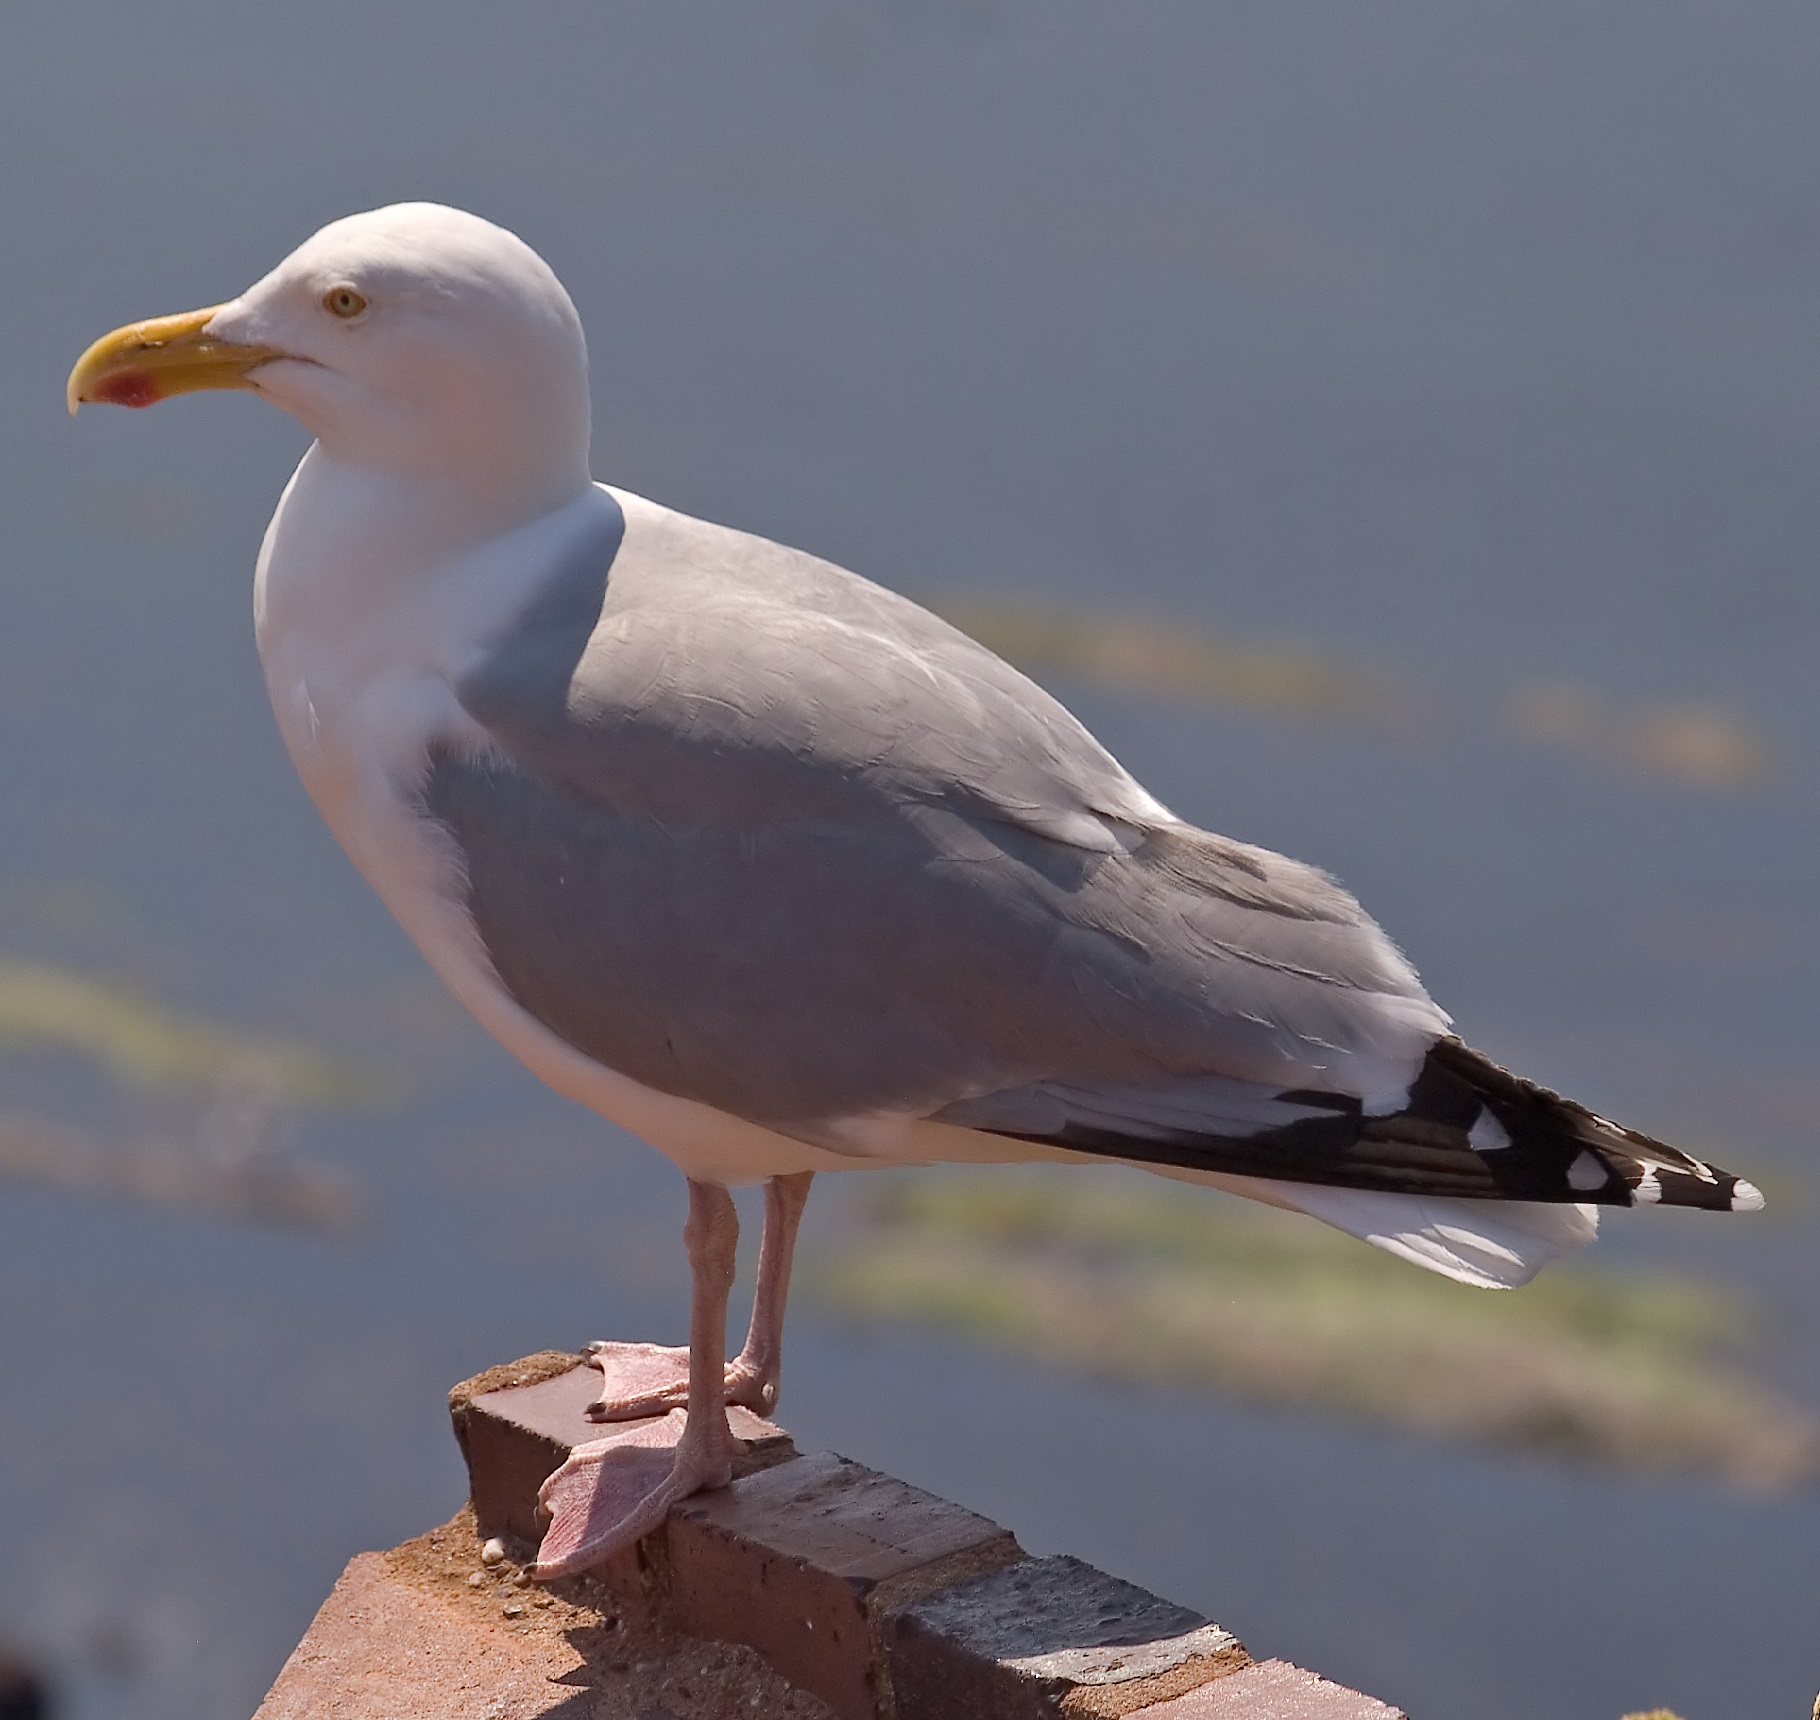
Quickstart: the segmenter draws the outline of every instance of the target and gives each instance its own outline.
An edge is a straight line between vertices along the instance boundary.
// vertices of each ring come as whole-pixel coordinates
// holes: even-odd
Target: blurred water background
[[[235,1720],[248,1714],[347,1557],[445,1518],[463,1492],[441,1394],[480,1366],[551,1344],[682,1331],[681,1179],[659,1158],[555,1100],[457,1015],[316,820],[276,742],[248,633],[249,567],[301,432],[248,397],[63,418],[62,377],[89,339],[124,320],[229,298],[325,219],[406,196],[465,204],[524,233],[572,288],[594,349],[598,474],[679,507],[798,544],[995,626],[1165,800],[1198,822],[1326,864],[1390,926],[1470,1039],[1525,1071],[1763,1181],[1774,1209],[1757,1222],[1660,1213],[1609,1224],[1605,1263],[1691,1270],[1761,1301],[1760,1378],[1820,1409],[1820,1217],[1813,1200],[1820,750],[1819,18],[1791,0],[1484,1],[732,0],[282,7],[14,0],[0,20],[0,961],[45,964],[381,1071],[379,1103],[297,1107],[284,1153],[357,1191],[363,1223],[283,1231],[0,1181],[0,1630],[54,1673],[68,1720]],[[1214,1615],[1261,1653],[1288,1655],[1438,1720],[1601,1720],[1664,1701],[1694,1720],[1804,1716],[1820,1676],[1820,1504],[1507,1458],[1169,1390],[1088,1383],[921,1334],[863,1332],[805,1306],[794,1320],[783,1418],[805,1446],[843,1449]],[[193,1094],[123,1080],[81,1050],[18,1046],[0,1067],[0,1109],[108,1139],[189,1139],[209,1112]]]

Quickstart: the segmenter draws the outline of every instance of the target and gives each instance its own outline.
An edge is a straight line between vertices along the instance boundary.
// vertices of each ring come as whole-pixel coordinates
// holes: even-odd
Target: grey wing
[[[1306,1088],[1392,1104],[1446,1024],[1409,967],[1349,895],[1316,870],[1173,822],[1057,703],[995,657],[914,605],[809,557],[679,516],[637,517],[613,565],[565,568],[461,686],[462,702],[494,742],[485,753],[447,744],[433,755],[421,795],[462,853],[471,910],[499,977],[522,1005],[579,1050],[647,1085],[790,1131],[876,1114],[923,1116],[1049,1083],[1093,1107],[1199,1080],[1217,1112],[1252,1105],[1263,1128],[1276,1095]]]
[[[463,703],[512,755],[581,798],[687,824],[806,816],[858,783],[898,801],[952,805],[1087,849],[1116,850],[1129,831],[1170,817],[1058,702],[976,642],[912,602],[807,554],[643,504],[627,533],[622,521],[580,548],[460,687]]]

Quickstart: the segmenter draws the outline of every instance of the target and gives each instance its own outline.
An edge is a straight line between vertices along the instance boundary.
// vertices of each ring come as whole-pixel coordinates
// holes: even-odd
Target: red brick
[[[478,1608],[461,1609],[400,1580],[380,1553],[366,1553],[352,1560],[258,1710],[254,1720],[453,1720],[482,1715],[498,1720],[565,1720],[575,1712],[575,1680],[584,1663],[580,1654],[558,1634],[513,1631],[479,1616]]]
[[[452,1521],[386,1553],[356,1557],[280,1674],[257,1720],[652,1720],[832,1720],[824,1703],[790,1687],[749,1648],[682,1637],[659,1620],[635,1618],[593,1578],[572,1579],[549,1588],[528,1584],[510,1559],[485,1566],[471,1513],[464,1510]]]
[[[894,1614],[886,1631],[897,1720],[1048,1720],[1113,1720],[1243,1667],[1249,1658],[1234,1637],[1201,1616],[1065,1555],[1020,1563],[931,1596]]]
[[[584,1408],[600,1391],[602,1374],[576,1357],[548,1351],[466,1381],[450,1394],[451,1418],[469,1471],[471,1498],[482,1535],[506,1537],[521,1550],[536,1548],[543,1528],[537,1512],[537,1490],[578,1445],[599,1440],[611,1427],[588,1420]],[[732,1410],[729,1419],[740,1444],[734,1475],[741,1476],[795,1456],[795,1448],[785,1431],[739,1407]]]
[[[981,1516],[831,1453],[798,1458],[682,1504],[671,1514],[668,1536],[670,1595],[677,1627],[691,1634],[740,1642],[755,1649],[792,1683],[821,1697],[844,1720],[872,1720],[881,1704],[882,1622],[890,1610],[1023,1557],[1012,1535]]]
[[[1398,1709],[1279,1659],[1258,1663],[1183,1696],[1142,1709],[1129,1716],[1129,1720],[1407,1720]]]

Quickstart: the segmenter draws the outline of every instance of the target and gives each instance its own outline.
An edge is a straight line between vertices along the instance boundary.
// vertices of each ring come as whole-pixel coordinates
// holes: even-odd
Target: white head
[[[241,296],[221,306],[120,329],[89,348],[70,379],[70,398],[146,406],[173,393],[212,387],[249,387],[304,423],[331,461],[460,495],[469,506],[504,520],[531,518],[572,499],[588,485],[589,407],[585,340],[574,305],[548,265],[515,235],[475,216],[439,205],[413,202],[350,216],[323,228]]]

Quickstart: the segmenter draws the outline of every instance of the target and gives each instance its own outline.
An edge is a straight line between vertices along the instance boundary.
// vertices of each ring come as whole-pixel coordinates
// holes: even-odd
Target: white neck
[[[383,665],[449,676],[459,674],[470,653],[510,620],[576,533],[585,530],[607,498],[591,483],[534,514],[496,508],[438,485],[335,462],[317,446],[306,455],[281,498],[262,544],[255,584],[255,628],[269,676],[278,657],[308,668],[312,681],[357,681]]]
[[[282,495],[268,532],[267,556],[282,542],[289,560],[307,536],[309,560],[326,576],[358,566],[364,577],[387,583],[408,578],[457,554],[560,510],[592,487],[584,472],[519,492],[481,491],[459,483],[382,470],[336,460],[318,443],[307,452]]]

